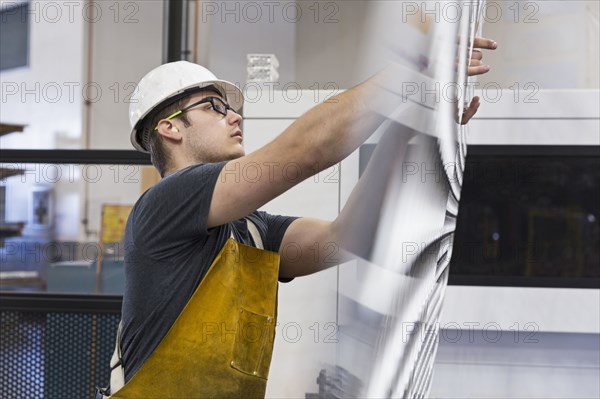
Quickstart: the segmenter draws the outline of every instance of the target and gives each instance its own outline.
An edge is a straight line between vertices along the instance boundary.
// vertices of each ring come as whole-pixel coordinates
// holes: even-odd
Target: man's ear
[[[158,133],[164,137],[171,140],[176,141],[181,141],[182,135],[179,129],[175,124],[170,121],[162,121],[158,126]]]

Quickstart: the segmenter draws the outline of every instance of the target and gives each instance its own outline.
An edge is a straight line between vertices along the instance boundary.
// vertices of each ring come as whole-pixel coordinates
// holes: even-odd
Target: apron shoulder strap
[[[256,226],[253,222],[247,219],[246,220],[248,229],[252,237],[256,247],[260,249],[264,249],[264,247],[263,242],[257,227]]]
[[[111,359],[110,364],[111,369],[110,384],[110,389],[112,395],[125,385],[124,376],[124,369],[122,364],[121,347],[120,343],[122,326],[122,321],[120,321],[118,327],[115,346],[115,350]],[[107,396],[103,396],[103,398],[110,398]]]

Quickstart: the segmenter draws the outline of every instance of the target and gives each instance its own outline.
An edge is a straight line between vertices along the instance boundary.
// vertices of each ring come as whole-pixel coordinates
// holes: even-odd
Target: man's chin
[[[213,154],[212,156],[202,159],[202,161],[198,160],[198,163],[216,163],[225,161],[229,161],[241,158],[241,157],[245,156],[245,150],[241,149],[241,150],[228,153],[220,154]]]
[[[244,156],[245,156],[245,151],[241,151],[241,152],[231,154],[228,158],[227,160],[231,160],[238,159]]]

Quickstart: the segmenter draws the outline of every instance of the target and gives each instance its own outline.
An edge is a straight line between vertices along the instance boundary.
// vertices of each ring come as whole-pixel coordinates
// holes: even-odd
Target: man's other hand
[[[497,43],[493,40],[484,38],[476,37],[474,40],[474,49],[471,58],[469,62],[468,71],[468,75],[471,76],[480,75],[489,72],[491,66],[487,65],[484,65],[482,61],[483,53],[478,49],[482,49],[495,50],[497,47]]]
[[[480,98],[476,95],[471,101],[468,107],[465,108],[461,119],[461,124],[463,125],[469,122],[470,119],[474,116],[478,109],[480,105]]]

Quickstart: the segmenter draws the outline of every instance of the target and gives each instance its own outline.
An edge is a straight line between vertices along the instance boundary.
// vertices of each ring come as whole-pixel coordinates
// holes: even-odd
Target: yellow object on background
[[[132,209],[133,205],[116,205],[104,204],[102,208],[101,229],[101,243],[118,243],[123,241],[124,233],[127,219]]]

